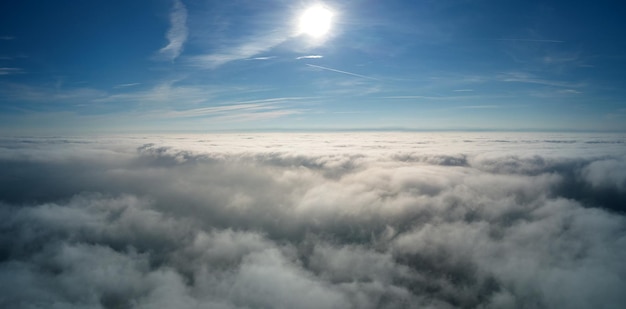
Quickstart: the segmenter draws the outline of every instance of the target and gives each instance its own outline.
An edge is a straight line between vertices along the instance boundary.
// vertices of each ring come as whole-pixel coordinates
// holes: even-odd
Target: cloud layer
[[[626,286],[626,221],[622,213],[626,204],[625,139],[617,135],[433,133],[339,133],[331,134],[234,134],[193,136],[101,137],[96,139],[28,138],[0,139],[0,229],[0,307],[23,308],[45,307],[60,308],[275,308],[619,308],[626,300],[623,290]]]

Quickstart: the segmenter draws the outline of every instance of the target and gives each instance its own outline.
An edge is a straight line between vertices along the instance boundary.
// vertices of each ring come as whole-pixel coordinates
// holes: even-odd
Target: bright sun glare
[[[321,37],[328,33],[330,29],[332,24],[333,12],[327,8],[321,5],[317,5],[309,8],[300,16],[299,23],[299,33],[303,33],[311,36],[317,38]]]

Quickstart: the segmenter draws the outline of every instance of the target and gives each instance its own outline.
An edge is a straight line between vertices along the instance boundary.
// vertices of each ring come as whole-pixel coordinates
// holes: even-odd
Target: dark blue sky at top
[[[616,1],[573,2],[565,1],[323,1],[334,13],[332,28],[322,40],[295,34],[298,17],[306,8],[321,2],[305,1],[158,1],[3,1],[0,6],[0,129],[7,133],[177,131],[283,129],[357,129],[370,128],[439,129],[626,130],[626,40],[626,6]]]

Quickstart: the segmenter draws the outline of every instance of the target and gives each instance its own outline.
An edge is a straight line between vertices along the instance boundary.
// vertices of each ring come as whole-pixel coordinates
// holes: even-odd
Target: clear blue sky
[[[1,1],[0,6],[0,130],[9,134],[106,132],[146,132],[281,129],[452,129],[611,130],[626,131],[626,5],[616,1],[556,1],[448,0],[402,1],[396,0],[310,1],[264,0],[51,1]],[[330,30],[319,38],[300,32],[300,16],[310,7],[321,4],[332,13]]]

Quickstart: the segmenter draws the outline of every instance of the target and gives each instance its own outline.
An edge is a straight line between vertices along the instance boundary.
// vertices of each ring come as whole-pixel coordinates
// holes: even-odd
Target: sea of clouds
[[[269,134],[230,134],[48,138],[0,138],[0,308],[624,308],[626,294],[626,135],[610,134],[504,133],[362,133]]]

